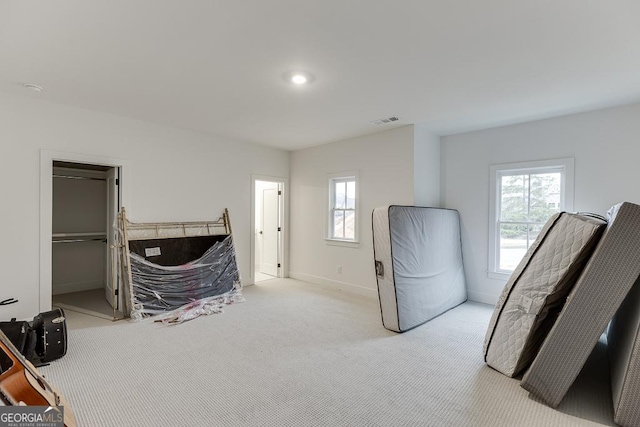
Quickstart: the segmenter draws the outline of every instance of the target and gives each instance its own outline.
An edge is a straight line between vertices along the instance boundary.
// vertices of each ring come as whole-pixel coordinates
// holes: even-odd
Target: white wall
[[[414,129],[414,199],[413,203],[418,206],[440,207],[440,184],[440,137],[428,131],[425,127],[416,125]]]
[[[414,126],[407,126],[383,132],[298,151],[291,152],[291,209],[290,276],[311,282],[349,290],[372,296],[377,295],[374,269],[371,224],[371,214],[375,207],[393,204],[414,204],[414,153],[418,150],[422,156],[427,158],[426,143],[417,150],[414,143]],[[325,242],[328,206],[328,174],[346,171],[359,171],[359,244],[357,248],[331,245]],[[435,189],[420,190],[426,195],[430,194],[437,201],[439,197],[438,183],[434,182]],[[337,265],[342,266],[342,274],[337,273]],[[437,151],[433,156],[438,157]]]
[[[489,167],[493,164],[571,157],[575,157],[575,197],[574,210],[579,211],[588,211],[604,214],[610,206],[621,201],[640,203],[640,169],[638,165],[640,157],[640,104],[551,119],[446,137],[442,138],[441,149],[442,185],[442,199],[445,207],[458,209],[461,213],[464,262],[470,299],[495,304],[504,285],[503,281],[488,279],[487,274],[489,191]]]
[[[29,318],[38,312],[39,290],[39,219],[40,149],[126,159],[130,166],[129,180],[122,185],[128,187],[131,203],[126,206],[130,220],[137,222],[150,221],[181,221],[211,219],[220,216],[225,207],[229,208],[234,234],[239,266],[243,278],[250,278],[250,213],[251,174],[288,177],[289,173],[289,156],[287,152],[131,119],[53,104],[27,98],[2,95],[0,99],[0,156],[3,160],[0,176],[2,203],[0,216],[3,226],[3,243],[0,247],[1,272],[0,298],[18,298],[20,303],[2,308],[2,318]]]

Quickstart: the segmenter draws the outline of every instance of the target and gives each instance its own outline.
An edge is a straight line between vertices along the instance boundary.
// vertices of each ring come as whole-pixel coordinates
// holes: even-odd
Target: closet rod
[[[86,239],[73,239],[57,240],[53,240],[52,243],[68,243],[83,242],[96,241],[100,241],[106,243],[107,241],[106,239],[102,238],[88,238]]]
[[[79,180],[93,180],[106,181],[106,179],[102,178],[86,177],[78,176],[62,175],[54,174],[53,177],[54,178],[76,179]]]

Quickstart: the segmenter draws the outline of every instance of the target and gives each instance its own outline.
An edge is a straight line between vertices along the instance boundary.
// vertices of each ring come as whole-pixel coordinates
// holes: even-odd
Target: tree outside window
[[[528,249],[535,240],[546,222],[553,214],[560,211],[562,172],[558,172],[505,175],[500,176],[500,206],[498,223],[499,233],[499,270],[513,271]]]
[[[342,177],[340,178],[334,178],[330,179],[330,207],[329,230],[329,238],[333,239],[353,241],[356,239],[356,181],[355,177]]]
[[[573,210],[574,158],[561,159],[494,165],[490,166],[490,209],[489,232],[488,273],[489,278],[506,280],[535,241],[548,219],[555,213]]]

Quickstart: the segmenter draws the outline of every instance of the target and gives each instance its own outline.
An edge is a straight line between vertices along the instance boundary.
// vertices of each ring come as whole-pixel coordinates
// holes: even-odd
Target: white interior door
[[[106,219],[107,217],[106,232],[107,241],[106,260],[106,272],[105,297],[108,303],[113,307],[118,309],[118,297],[115,292],[118,288],[117,261],[117,257],[112,247],[116,245],[116,231],[114,226],[119,208],[118,168],[112,168],[107,171],[106,179],[107,193],[107,202],[106,206],[107,210]]]
[[[261,273],[277,277],[278,273],[278,249],[279,227],[279,202],[277,189],[262,189],[262,222],[260,232],[262,239],[258,240],[261,242],[261,254],[260,271]]]

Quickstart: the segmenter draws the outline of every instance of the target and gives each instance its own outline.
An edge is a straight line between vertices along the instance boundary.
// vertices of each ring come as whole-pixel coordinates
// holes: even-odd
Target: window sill
[[[501,280],[507,282],[511,275],[511,273],[493,272],[491,272],[490,270],[487,274],[488,278],[492,279]]]
[[[359,248],[359,241],[351,240],[345,240],[335,239],[325,238],[325,242],[327,245],[338,246],[344,247]]]

